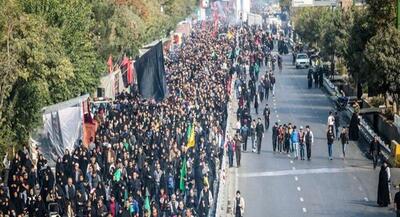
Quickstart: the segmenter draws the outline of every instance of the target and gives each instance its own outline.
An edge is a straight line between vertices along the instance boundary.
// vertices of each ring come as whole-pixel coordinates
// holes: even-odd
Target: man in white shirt
[[[327,124],[329,126],[333,126],[335,122],[335,119],[331,110],[329,113]]]

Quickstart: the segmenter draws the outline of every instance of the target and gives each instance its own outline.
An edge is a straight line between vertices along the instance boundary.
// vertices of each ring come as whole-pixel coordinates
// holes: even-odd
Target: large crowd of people
[[[241,48],[246,46],[250,38],[237,44],[236,38],[220,37],[212,33],[213,29],[211,26],[192,31],[183,41],[183,46],[165,59],[166,74],[169,95],[163,101],[143,100],[136,91],[120,93],[110,105],[100,107],[96,118],[100,123],[96,136],[88,146],[81,145],[72,150],[65,150],[65,154],[57,160],[55,168],[51,168],[45,158],[39,153],[37,161],[33,161],[28,148],[17,152],[11,161],[6,164],[7,172],[0,185],[0,215],[19,216],[112,216],[146,216],[175,217],[207,216],[213,203],[216,190],[214,184],[224,148],[224,142],[231,77],[236,70],[233,64],[237,59],[233,53],[242,54]],[[221,27],[219,31],[235,35],[237,31],[235,28]],[[189,143],[194,134],[194,145]]]

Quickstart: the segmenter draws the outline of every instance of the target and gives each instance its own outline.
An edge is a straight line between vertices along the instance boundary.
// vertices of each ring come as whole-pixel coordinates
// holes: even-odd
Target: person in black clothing
[[[390,177],[390,173],[388,173],[389,170],[385,161],[382,166],[379,174],[378,191],[377,200],[377,204],[382,207],[387,207],[390,203],[390,194],[389,185]]]
[[[399,189],[399,191],[395,194],[394,199],[394,206],[396,213],[396,217],[400,217],[400,191]],[[400,188],[400,184],[398,187]]]
[[[349,132],[349,140],[354,141],[358,141],[359,137],[359,120],[358,115],[355,111],[352,116],[350,121]]]
[[[248,137],[250,133],[250,131],[247,125],[247,122],[241,126],[240,134],[242,139],[243,147],[243,151],[247,151],[247,145]]]
[[[327,132],[327,136],[328,152],[329,160],[332,160],[333,159],[332,154],[333,156],[333,151],[332,147],[334,142],[334,139],[333,126],[329,126]]]
[[[369,152],[373,160],[373,168],[376,169],[377,164],[380,154],[381,150],[380,149],[380,143],[379,143],[377,135],[375,135],[373,141],[371,141],[370,145]]]
[[[258,97],[259,99],[258,94],[255,94],[254,99],[254,107],[257,115],[258,113],[258,108],[259,106]]]
[[[274,153],[276,151],[278,136],[279,132],[278,131],[279,129],[278,122],[275,122],[275,124],[272,129],[272,141],[273,149]],[[279,149],[278,151],[280,151]]]
[[[341,145],[342,143],[342,149],[343,159],[345,159],[346,151],[346,147],[349,141],[349,137],[347,128],[344,126],[342,129],[342,131],[340,135]]]
[[[257,153],[260,154],[261,148],[262,139],[264,135],[264,127],[261,121],[261,118],[258,118],[258,122],[256,126],[257,145]]]
[[[265,129],[269,130],[267,129],[269,129],[270,117],[270,109],[268,105],[267,103],[264,109],[263,114],[265,122]]]
[[[335,135],[338,140],[340,139],[339,129],[340,125],[340,116],[338,112],[335,112],[334,115],[334,121],[335,131]]]
[[[312,73],[312,69],[309,69],[307,77],[308,81],[308,87],[309,89],[312,88],[312,82],[313,78]]]
[[[317,69],[315,69],[313,73],[314,83],[314,87],[317,88],[318,88],[319,82],[319,74]]]

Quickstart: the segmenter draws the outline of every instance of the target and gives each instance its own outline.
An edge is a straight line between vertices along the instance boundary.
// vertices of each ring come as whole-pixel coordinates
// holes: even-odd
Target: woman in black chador
[[[358,129],[359,121],[358,115],[355,111],[352,116],[350,121],[349,132],[349,139],[352,141],[358,141],[359,135],[359,127]]]
[[[389,180],[390,176],[389,168],[387,168],[387,164],[385,163],[382,164],[379,176],[378,192],[377,201],[378,205],[382,207],[387,207],[390,203]]]

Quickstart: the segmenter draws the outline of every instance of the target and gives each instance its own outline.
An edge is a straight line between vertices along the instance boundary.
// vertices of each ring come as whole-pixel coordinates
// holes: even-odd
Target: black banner
[[[161,101],[165,98],[166,94],[166,85],[164,63],[164,59],[163,54],[162,43],[161,41],[156,45],[154,46],[139,58],[135,63],[135,68],[137,75],[137,79],[139,91],[140,95],[144,98],[149,99],[154,99],[157,101]]]

